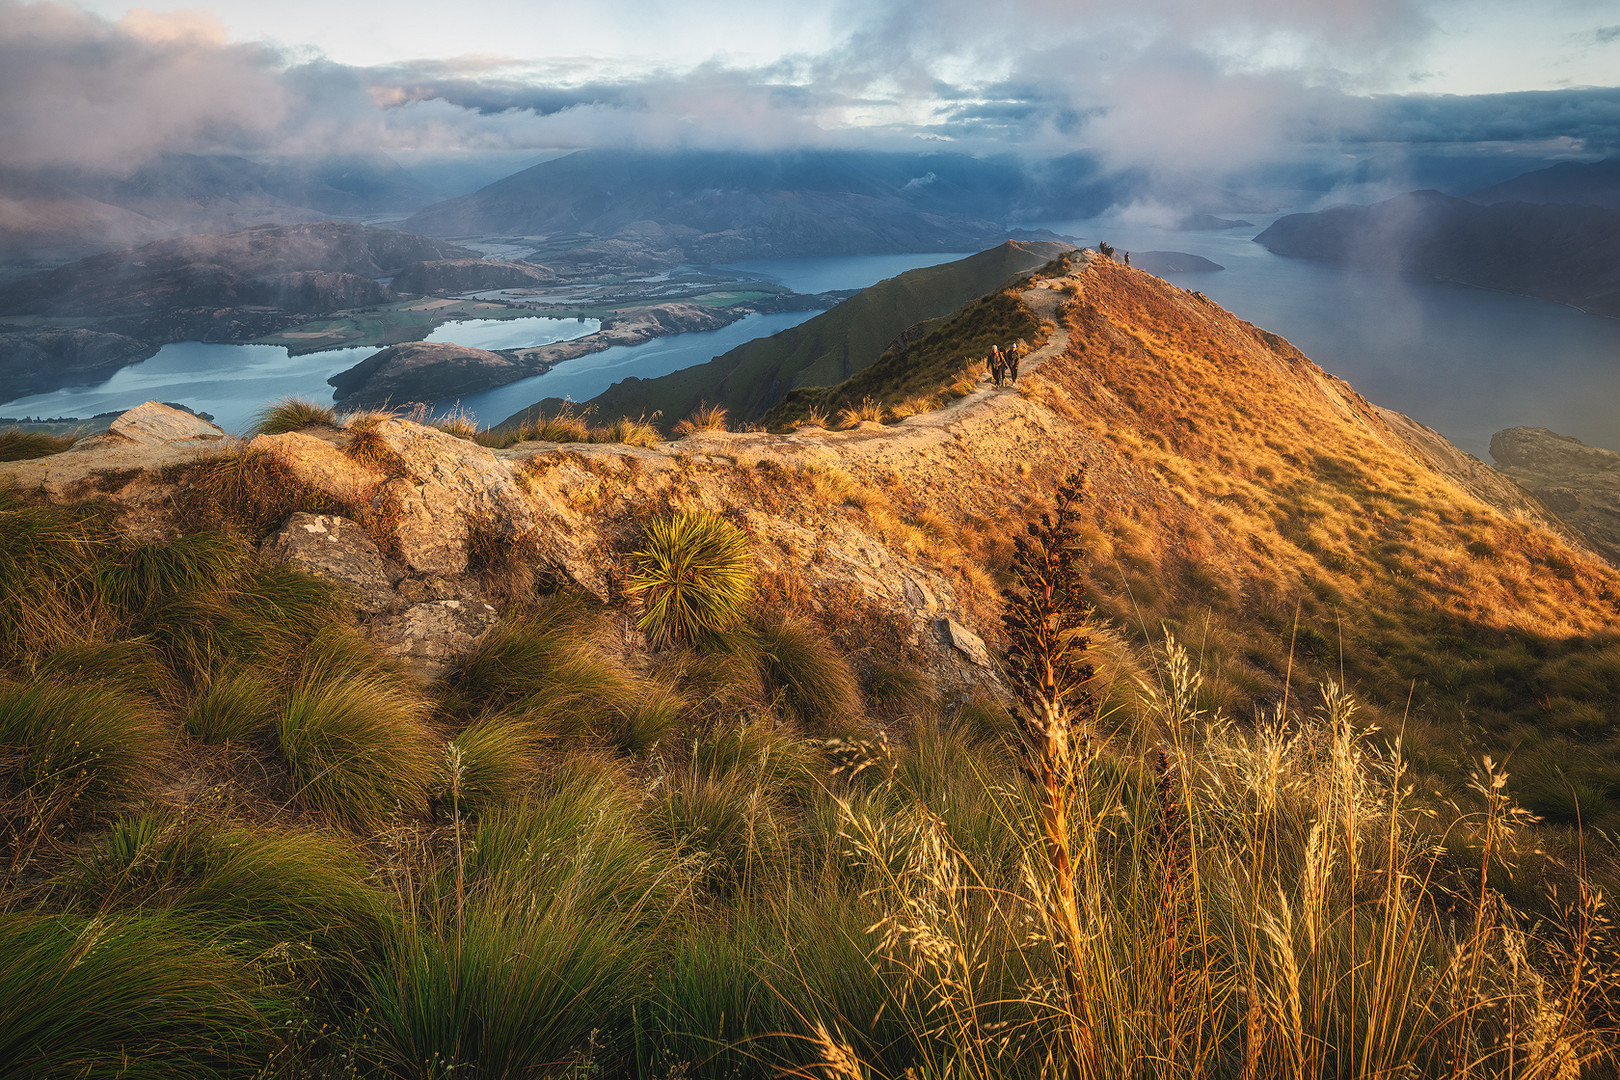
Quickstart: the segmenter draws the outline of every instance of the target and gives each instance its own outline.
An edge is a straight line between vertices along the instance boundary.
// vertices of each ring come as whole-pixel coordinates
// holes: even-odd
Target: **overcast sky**
[[[70,164],[122,170],[157,152],[514,149],[602,145],[766,147],[836,145],[1057,153],[1090,149],[1120,167],[1223,174],[1309,154],[1388,144],[1536,147],[1540,153],[1590,156],[1620,152],[1620,7],[1610,0],[1218,0],[927,0],[764,0],[746,5],[712,0],[505,0],[464,5],[398,0],[383,4],[305,0],[229,0],[189,9],[130,9],[115,0],[79,4],[0,1],[0,162],[16,166]]]

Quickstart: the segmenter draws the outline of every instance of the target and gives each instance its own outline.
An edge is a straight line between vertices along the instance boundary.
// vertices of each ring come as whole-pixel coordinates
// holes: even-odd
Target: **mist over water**
[[[1441,432],[1459,447],[1489,462],[1489,436],[1506,426],[1543,426],[1593,445],[1620,450],[1620,320],[1592,316],[1556,303],[1453,284],[1356,270],[1321,262],[1280,257],[1251,241],[1271,220],[1245,215],[1256,227],[1214,232],[1182,232],[1101,219],[1041,224],[1063,233],[1108,241],[1120,250],[1181,250],[1204,256],[1228,268],[1219,272],[1167,274],[1166,281],[1203,293],[1239,317],[1282,336],[1327,371],[1342,378],[1372,402],[1401,412]]]

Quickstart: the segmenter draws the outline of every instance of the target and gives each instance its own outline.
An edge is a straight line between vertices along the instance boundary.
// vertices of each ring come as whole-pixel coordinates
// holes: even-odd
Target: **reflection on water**
[[[1039,223],[1061,233],[1105,239],[1121,250],[1185,250],[1227,266],[1222,272],[1166,275],[1174,284],[1203,292],[1241,317],[1282,335],[1327,370],[1346,379],[1370,400],[1407,413],[1487,461],[1489,436],[1513,425],[1542,426],[1620,451],[1620,320],[1597,318],[1557,304],[1461,286],[1354,271],[1328,264],[1278,257],[1250,241],[1269,221],[1256,217],[1256,227],[1218,232],[1178,232],[1102,220]],[[97,385],[0,403],[0,415],[81,416],[130,407],[154,397],[214,413],[228,430],[240,430],[263,405],[287,394],[332,400],[326,379],[376,351],[367,347],[289,357],[281,347],[179,343]],[[565,362],[543,375],[458,401],[488,425],[549,396],[585,401],[626,376],[653,377],[706,361],[749,339],[778,332],[816,315],[815,311],[750,316],[721,330],[661,338],[636,346],[620,346]],[[862,287],[903,270],[959,257],[937,254],[776,259],[734,264],[740,274],[771,277],[802,293]],[[592,321],[533,319],[447,324],[432,338],[491,349],[539,343],[536,333],[557,332],[556,340],[591,332]]]
[[[1272,219],[1249,216],[1256,227],[1218,232],[1180,232],[1095,220],[1044,224],[1059,232],[1105,239],[1121,250],[1182,250],[1205,256],[1227,267],[1223,272],[1164,275],[1169,282],[1203,293],[1240,317],[1283,336],[1324,369],[1346,380],[1370,401],[1406,413],[1441,432],[1461,448],[1489,461],[1488,442],[1495,430],[1518,425],[1546,427],[1610,449],[1620,449],[1620,320],[1591,316],[1555,303],[1459,285],[1356,270],[1325,263],[1277,256],[1251,241]]]
[[[468,320],[443,323],[423,340],[430,342],[446,342],[490,351],[527,348],[588,336],[601,328],[598,319],[567,319],[544,317],[523,317],[525,318]]]
[[[104,383],[91,387],[72,388],[0,403],[0,413],[11,416],[88,418],[100,413],[131,408],[148,400],[175,402],[213,415],[216,423],[231,433],[245,432],[257,411],[285,396],[301,396],[330,404],[333,390],[325,380],[377,351],[375,346],[326,351],[291,357],[283,346],[183,342],[166,345],[152,358],[119,370]]]
[[[549,396],[583,402],[628,376],[651,378],[703,363],[751,339],[768,336],[797,325],[821,312],[814,310],[771,314],[752,314],[719,330],[660,337],[636,346],[617,346],[560,363],[549,372],[488,391],[435,403],[436,411],[461,410],[471,414],[483,426],[493,425]]]

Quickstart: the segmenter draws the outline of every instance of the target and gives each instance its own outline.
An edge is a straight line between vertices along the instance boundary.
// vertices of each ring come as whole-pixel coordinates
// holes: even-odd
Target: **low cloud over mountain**
[[[1176,183],[1191,175],[1208,179],[1344,148],[1407,142],[1427,147],[1481,141],[1552,144],[1563,153],[1608,153],[1620,145],[1620,89],[1592,88],[1475,96],[1369,95],[1412,65],[1431,23],[1416,0],[1276,5],[1253,0],[1163,1],[1120,10],[1116,5],[1023,0],[990,10],[963,0],[865,5],[821,21],[840,28],[831,46],[756,63],[718,58],[677,66],[552,57],[536,60],[485,54],[357,66],[338,63],[311,49],[231,42],[224,25],[208,14],[133,12],[115,23],[64,3],[0,3],[0,156],[11,169],[70,166],[124,174],[165,153],[301,153],[579,147],[774,149],[802,147],[915,148],[920,140],[970,152],[994,149],[1044,157],[1086,149],[1110,167]],[[523,47],[496,34],[501,47]]]

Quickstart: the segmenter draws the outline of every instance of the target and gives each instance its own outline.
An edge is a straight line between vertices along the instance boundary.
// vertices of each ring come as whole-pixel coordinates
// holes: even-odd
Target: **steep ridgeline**
[[[648,380],[627,378],[589,402],[603,416],[649,416],[660,411],[666,427],[703,403],[725,405],[734,417],[758,419],[795,387],[832,385],[873,364],[909,327],[946,315],[1070,249],[1073,245],[1043,241],[1011,241],[956,262],[909,271],[877,284],[824,313],[774,336],[747,342],[707,363]],[[501,427],[513,427],[555,410],[561,403],[547,399],[503,421]]]
[[[699,432],[675,442],[504,446],[390,415],[337,418],[279,406],[270,432],[241,443],[194,416],[148,402],[67,451],[0,467],[0,816],[12,841],[0,890],[0,1038],[13,1076],[419,1075],[542,1076],[587,1057],[600,1074],[774,1080],[785,1074],[902,1075],[943,1059],[988,1064],[974,1076],[1116,1078],[1153,1059],[1255,1080],[1407,1073],[1466,1080],[1610,1074],[1617,961],[1601,905],[1617,874],[1620,573],[1523,515],[1506,515],[1462,488],[1374,407],[1276,337],[1146,273],[1089,256],[1057,260],[1014,285],[1011,298],[1049,326],[1015,387],[969,386],[947,408],[834,432]],[[1075,692],[1056,702],[1029,689],[1042,675]]]
[[[1595,314],[1620,315],[1620,209],[1550,203],[1503,202],[1485,206],[1430,191],[1420,190],[1370,206],[1337,206],[1315,213],[1283,216],[1255,240],[1280,255],[1328,260],[1534,296],[1573,305]]]
[[[1363,703],[1358,720],[1401,733],[1420,790],[1460,787],[1482,753],[1514,753],[1516,796],[1556,821],[1620,827],[1620,736],[1619,571],[1551,529],[1522,496],[1491,484],[1433,433],[1390,417],[1275,336],[1147,273],[1090,256],[1059,261],[1019,282],[1011,296],[1048,324],[1016,387],[995,389],[986,380],[949,405],[899,422],[787,433],[702,431],[658,445],[522,443],[495,451],[407,421],[368,418],[358,430],[323,428],[256,440],[254,449],[277,457],[319,496],[299,509],[358,514],[399,565],[386,582],[388,611],[492,597],[515,565],[614,602],[613,574],[636,522],[670,507],[716,509],[744,526],[772,597],[869,649],[917,649],[944,685],[1000,686],[979,647],[1003,648],[1000,587],[1016,538],[1076,468],[1087,474],[1081,538],[1104,640],[1145,645],[1172,633],[1198,656],[1206,682],[1197,703],[1248,720],[1287,694],[1298,716],[1314,707],[1322,681],[1347,681]],[[214,480],[133,476],[146,450],[109,440],[0,470],[61,500],[91,494],[128,507],[127,521],[150,531]],[[183,456],[242,453],[205,431],[193,442],[148,453],[152,466]],[[900,627],[902,640],[866,638],[878,626]],[[267,518],[255,501],[261,531],[277,528],[286,510]]]

